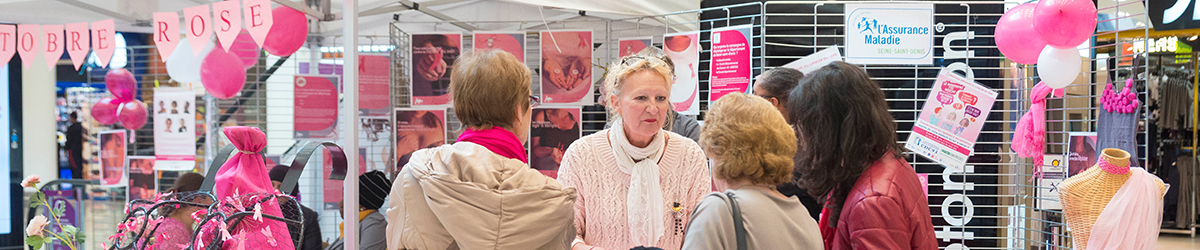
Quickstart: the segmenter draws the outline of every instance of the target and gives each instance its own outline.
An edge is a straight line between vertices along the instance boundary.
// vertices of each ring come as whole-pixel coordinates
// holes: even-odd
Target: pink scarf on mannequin
[[[1044,83],[1040,82],[1030,91],[1030,97],[1031,103],[1028,111],[1022,116],[1017,125],[1015,133],[1011,145],[1011,149],[1017,153],[1019,157],[1032,158],[1034,162],[1034,178],[1038,177],[1041,172],[1040,170],[1043,163],[1045,142],[1044,140],[1045,130],[1045,115],[1046,107],[1045,100],[1048,94],[1054,92],[1055,96],[1062,97],[1064,94],[1064,89],[1052,89]]]
[[[1128,168],[1132,174],[1121,187],[1105,207],[1092,227],[1090,236],[1087,243],[1087,250],[1154,249],[1157,241],[1163,213],[1163,195],[1165,191],[1161,190],[1159,185],[1160,179],[1148,173],[1143,168]]]
[[[246,194],[265,193],[272,193],[276,192],[272,185],[263,157],[257,153],[265,147],[266,141],[265,134],[255,127],[233,126],[222,129],[226,136],[239,151],[222,165],[215,178],[214,193],[220,202],[229,199],[241,199],[240,204],[255,204],[254,199]],[[264,218],[258,218],[247,216],[242,222],[235,227],[228,230],[234,240],[224,240],[223,249],[295,249],[285,222]],[[261,204],[261,208],[245,207],[249,210],[260,210],[262,215],[270,215],[282,218],[282,213],[276,199],[269,199]]]
[[[502,128],[497,126],[490,129],[478,130],[468,128],[460,135],[457,141],[462,142],[471,142],[483,146],[494,153],[513,159],[521,160],[524,163],[528,163],[527,155],[523,145],[517,137],[511,132]]]

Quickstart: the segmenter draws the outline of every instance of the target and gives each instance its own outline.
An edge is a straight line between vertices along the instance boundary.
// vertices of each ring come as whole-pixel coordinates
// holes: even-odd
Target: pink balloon
[[[126,101],[133,100],[137,90],[137,86],[136,79],[131,72],[123,68],[118,68],[116,69],[111,69],[106,73],[105,78],[106,87],[113,95],[116,99],[123,102]]]
[[[121,123],[124,127],[134,130],[142,128],[147,122],[148,113],[147,112],[144,103],[138,100],[132,100],[123,104],[118,116]]]
[[[1036,3],[1025,3],[1017,6],[1010,10],[1001,17],[995,28],[995,40],[998,47],[1002,54],[1015,62],[1023,64],[1036,64],[1038,56],[1046,44],[1034,31],[1034,11],[1036,7]]]
[[[233,54],[241,60],[245,69],[252,68],[258,61],[260,55],[259,48],[247,31],[243,30],[236,38],[234,42],[230,46],[229,53]],[[218,42],[218,47],[221,47],[219,40]]]
[[[215,49],[204,58],[201,65],[201,81],[206,90],[215,97],[222,99],[227,99],[233,96],[244,87],[246,78],[246,71],[242,64],[241,60],[233,54],[223,50]]]
[[[1097,9],[1091,0],[1041,0],[1034,11],[1034,28],[1039,37],[1049,45],[1063,49],[1076,47],[1085,41],[1095,32],[1096,27]]]
[[[121,102],[111,97],[104,97],[91,107],[91,116],[98,122],[105,125],[114,123],[118,121],[118,109],[120,106]]]
[[[273,9],[273,18],[274,22],[269,31],[263,44],[263,47],[267,52],[277,56],[285,56],[290,55],[297,51],[306,41],[308,34],[308,24],[305,14],[289,7],[284,6],[280,6]]]

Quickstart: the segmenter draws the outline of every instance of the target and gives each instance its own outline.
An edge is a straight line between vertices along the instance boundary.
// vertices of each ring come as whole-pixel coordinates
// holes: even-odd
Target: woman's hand
[[[425,80],[430,81],[435,81],[441,78],[444,74],[448,66],[446,62],[443,59],[443,52],[438,48],[426,48],[432,51],[423,55],[419,55],[415,66],[418,74]]]
[[[547,58],[543,66],[542,73],[547,75],[550,82],[554,87],[559,89],[566,90],[567,88],[568,77],[563,66],[563,62],[559,61],[563,58],[552,57]]]
[[[409,136],[405,136],[401,138],[397,141],[396,150],[396,155],[399,156],[407,155],[421,148],[418,142],[418,136],[411,135]]]
[[[555,147],[552,153],[554,161],[557,165],[561,165],[561,163],[563,159],[564,154],[564,150],[561,149],[557,147]]]

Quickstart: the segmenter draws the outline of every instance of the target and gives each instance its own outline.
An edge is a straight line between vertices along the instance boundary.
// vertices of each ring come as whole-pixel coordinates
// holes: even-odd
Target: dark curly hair
[[[802,78],[796,88],[791,91],[787,107],[787,120],[797,130],[798,150],[794,158],[796,169],[800,174],[799,184],[808,189],[809,194],[823,200],[832,199],[828,207],[832,213],[830,219],[835,226],[842,207],[850,191],[863,172],[877,160],[885,156],[899,157],[900,148],[896,138],[896,125],[890,113],[882,90],[863,69],[847,63],[837,62],[821,68]]]

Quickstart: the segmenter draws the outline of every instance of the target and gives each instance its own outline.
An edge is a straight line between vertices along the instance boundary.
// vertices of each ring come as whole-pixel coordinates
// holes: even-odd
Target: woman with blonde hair
[[[815,220],[808,215],[807,209],[796,196],[789,197],[776,190],[776,185],[790,181],[792,176],[792,158],[797,148],[793,131],[773,105],[765,99],[741,93],[732,93],[722,97],[714,104],[706,115],[706,124],[701,133],[700,145],[713,163],[712,170],[717,188],[726,191],[709,194],[694,211],[688,225],[684,249],[737,249],[741,245],[749,249],[823,249],[821,236]]]
[[[634,55],[623,58],[608,74],[605,81],[607,108],[615,119],[612,128],[600,131],[577,140],[566,150],[557,178],[564,186],[577,188],[579,196],[575,204],[575,227],[578,235],[572,245],[572,249],[581,250],[628,249],[639,246],[654,247],[670,250],[682,249],[684,229],[692,210],[703,196],[711,191],[711,180],[703,152],[694,141],[678,134],[662,129],[670,108],[671,68],[664,60],[653,57]]]

